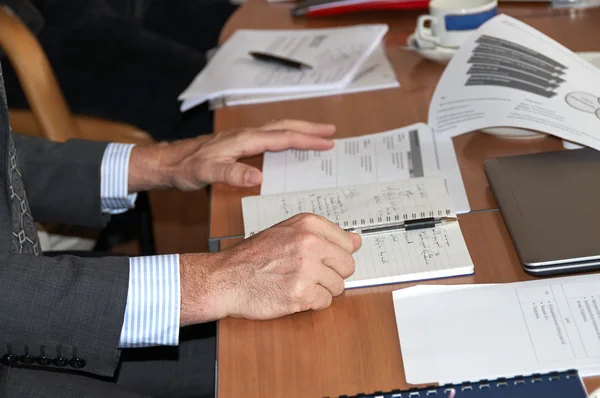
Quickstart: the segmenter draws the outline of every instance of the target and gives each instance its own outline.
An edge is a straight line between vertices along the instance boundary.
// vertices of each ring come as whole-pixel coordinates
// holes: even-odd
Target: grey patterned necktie
[[[16,150],[11,131],[8,136],[8,163],[7,168],[9,196],[11,208],[12,224],[11,251],[13,253],[40,255],[40,248],[39,239],[26,194],[21,174],[19,170]]]

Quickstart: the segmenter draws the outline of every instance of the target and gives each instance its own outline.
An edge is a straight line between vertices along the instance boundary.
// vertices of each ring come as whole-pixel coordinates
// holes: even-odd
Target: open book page
[[[272,195],[246,197],[242,199],[245,235],[249,236],[300,213],[313,213],[324,217],[343,228],[351,228],[369,226],[375,226],[419,218],[448,216],[452,214],[452,203],[446,191],[443,178],[439,177],[424,178],[401,180],[393,182],[359,185],[337,188]]]
[[[354,93],[400,87],[393,69],[385,54],[383,47],[379,46],[373,52],[361,67],[351,82],[345,87],[339,89],[314,91],[310,92],[292,92],[280,94],[260,94],[240,96],[229,96],[224,99],[224,106],[230,106],[283,101]]]
[[[394,294],[394,305],[407,382],[412,384],[457,382],[572,369],[578,369],[582,375],[598,374],[600,370],[600,342],[599,336],[600,314],[600,274],[587,275],[494,285],[484,285],[472,288],[416,295]]]
[[[283,93],[291,91],[312,91],[326,89],[338,89],[347,85],[354,77],[363,63],[379,44],[388,29],[387,25],[358,25],[344,28],[289,30],[238,30],[216,53],[187,89],[178,98],[183,101],[182,110],[186,110],[205,101],[224,96],[263,93]],[[257,51],[295,60],[312,66],[312,69],[297,69],[256,60],[248,54],[252,51]]]
[[[438,176],[445,177],[447,188],[457,213],[469,212],[470,208],[452,141],[450,137],[435,137],[429,127],[421,122],[413,125],[385,132],[344,139],[334,139],[335,147],[327,151],[292,150],[265,153],[263,171],[263,180],[261,191],[263,195],[319,189],[423,177]]]
[[[515,127],[548,133],[572,142],[600,149],[600,72],[596,67],[548,37],[524,23],[505,15],[500,15],[485,23],[463,44],[447,66],[437,86],[429,108],[429,124],[437,135],[453,136],[478,129],[501,126]]]

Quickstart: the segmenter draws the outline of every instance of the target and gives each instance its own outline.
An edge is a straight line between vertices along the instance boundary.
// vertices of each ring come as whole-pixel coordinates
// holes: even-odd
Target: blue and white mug
[[[469,35],[485,22],[497,15],[498,4],[497,0],[432,0],[429,5],[430,15],[420,15],[417,21],[417,32],[418,40],[429,42],[437,46],[456,48],[460,47],[465,41]]]

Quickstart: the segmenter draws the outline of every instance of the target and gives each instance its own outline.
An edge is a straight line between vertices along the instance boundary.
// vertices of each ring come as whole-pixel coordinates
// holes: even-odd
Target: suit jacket
[[[112,376],[119,361],[120,352],[118,346],[123,321],[128,289],[129,269],[128,257],[82,258],[66,256],[52,258],[15,253],[11,249],[13,228],[7,172],[10,168],[7,150],[11,133],[15,144],[18,162],[34,220],[41,221],[101,226],[108,220],[101,212],[100,195],[100,167],[106,143],[73,140],[63,144],[12,134],[9,127],[4,89],[0,71],[0,357],[4,356],[5,363],[63,370],[87,372],[102,376]],[[7,373],[0,364],[0,391]]]

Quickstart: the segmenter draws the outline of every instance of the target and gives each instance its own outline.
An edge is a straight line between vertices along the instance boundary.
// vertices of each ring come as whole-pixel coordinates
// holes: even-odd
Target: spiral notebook
[[[424,177],[384,183],[369,184],[282,194],[247,197],[242,199],[245,233],[247,237],[300,213],[310,212],[324,217],[343,228],[359,228],[385,226],[395,222],[403,222],[431,217],[455,216],[443,177]],[[399,230],[363,236],[362,248],[354,254],[356,265],[355,274],[346,280],[346,288],[391,283],[395,283],[462,275],[473,273],[473,264],[460,229],[459,221],[429,228],[414,230]]]
[[[560,372],[555,372],[544,374],[537,374],[529,376],[518,376],[510,378],[500,378],[492,381],[484,380],[478,382],[420,388],[411,389],[402,391],[398,390],[387,392],[376,392],[372,394],[366,394],[362,393],[350,396],[343,395],[338,398],[417,398],[428,397],[445,398],[449,397],[460,398],[579,398],[586,398],[587,396],[583,383],[576,370]]]

